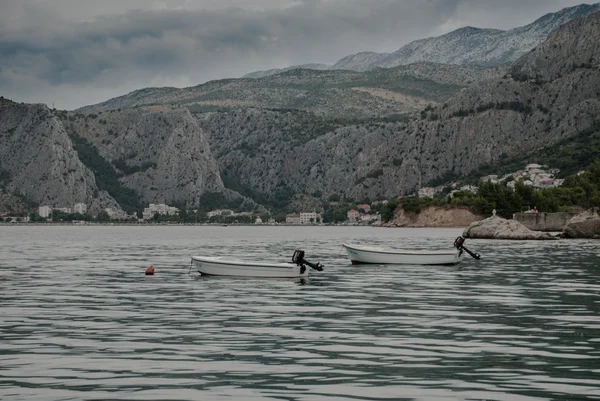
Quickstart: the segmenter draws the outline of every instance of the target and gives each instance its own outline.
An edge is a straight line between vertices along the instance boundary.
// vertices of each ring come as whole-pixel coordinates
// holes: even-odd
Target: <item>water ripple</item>
[[[600,258],[596,241],[469,241],[468,246],[483,255],[482,261],[466,259],[460,266],[351,266],[339,247],[343,241],[415,248],[449,247],[460,229],[384,229],[353,227],[0,227],[0,232],[3,247],[0,262],[0,398],[4,400],[232,400],[444,400],[467,399],[509,400],[600,399]],[[324,263],[325,271],[301,280],[267,280],[202,277],[190,270],[189,257],[196,254],[287,260],[297,248],[305,249],[308,259]],[[144,270],[151,263],[157,270],[156,276],[145,277]]]

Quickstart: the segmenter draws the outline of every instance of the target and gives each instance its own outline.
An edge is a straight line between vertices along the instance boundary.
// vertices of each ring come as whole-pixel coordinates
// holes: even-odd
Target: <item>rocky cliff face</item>
[[[526,56],[514,63],[512,67],[512,74],[518,78],[525,80],[554,81],[578,69],[582,71],[588,69],[590,73],[600,69],[600,53],[597,42],[600,38],[600,19],[597,12],[593,14],[576,20],[551,33],[547,41],[543,43]]]
[[[132,189],[136,199],[127,199],[129,208],[141,201],[141,206],[148,203],[163,203],[185,205],[189,208],[199,207],[202,195],[208,192],[222,194],[226,200],[234,200],[246,209],[255,209],[257,204],[224,187],[216,160],[212,156],[209,144],[198,122],[186,108],[161,106],[129,109],[85,116],[81,114],[49,110],[45,105],[24,105],[2,100],[0,104],[0,210],[28,210],[38,205],[49,205],[53,207],[71,207],[76,203],[86,203],[89,212],[96,214],[107,206],[119,211],[123,197],[116,193]],[[73,139],[79,144],[74,148]]]
[[[87,139],[97,148],[101,156],[115,167],[119,174],[121,183],[126,187],[134,190],[144,203],[182,203],[191,207],[198,206],[201,195],[206,192],[226,193],[231,196],[235,196],[224,188],[216,161],[212,156],[209,144],[196,119],[192,116],[187,108],[179,107],[153,106],[116,111],[88,116],[72,114],[65,116],[69,129],[77,135]]]
[[[600,73],[598,69],[566,62],[561,74],[548,75],[543,68],[535,69],[536,61],[542,58],[561,60],[561,54],[551,53],[552,48],[561,53],[562,43],[577,43],[581,53],[573,57],[596,60],[599,30],[593,28],[600,18],[600,12],[581,20],[577,20],[562,26],[546,43],[517,62],[515,76],[481,81],[462,91],[447,103],[422,113],[421,119],[406,123],[394,122],[376,122],[332,128],[327,133],[295,143],[281,134],[269,121],[286,121],[272,116],[248,111],[210,117],[207,131],[215,148],[221,146],[217,154],[219,163],[242,180],[265,191],[272,191],[284,184],[294,191],[309,197],[315,193],[324,199],[333,194],[344,195],[353,199],[389,197],[409,193],[435,179],[468,173],[482,164],[496,161],[503,155],[515,155],[544,147],[582,131],[593,125],[600,115]],[[248,144],[258,144],[251,152],[236,150],[233,143],[241,143],[242,139]],[[529,76],[543,75],[546,80],[523,79],[519,73],[524,69]]]
[[[0,168],[4,173],[5,178],[1,183],[0,209],[17,209],[27,203],[45,205],[56,207],[71,207],[76,203],[85,203],[93,214],[106,207],[119,208],[115,200],[106,194],[98,190],[93,173],[80,161],[61,122],[53,112],[43,105],[25,105],[3,100],[0,104]]]

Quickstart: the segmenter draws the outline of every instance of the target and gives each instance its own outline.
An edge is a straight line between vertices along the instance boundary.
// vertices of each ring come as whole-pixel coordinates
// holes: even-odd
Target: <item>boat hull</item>
[[[344,247],[352,264],[400,264],[423,265],[452,265],[460,263],[464,257],[464,252],[455,249],[435,251],[421,251],[399,250],[360,246],[357,245],[343,244]]]
[[[293,263],[262,263],[252,262],[230,259],[226,259],[219,257],[207,257],[193,256],[192,261],[193,265],[201,275],[210,276],[250,277],[261,278],[298,278],[307,277],[309,269],[308,267],[303,268]]]

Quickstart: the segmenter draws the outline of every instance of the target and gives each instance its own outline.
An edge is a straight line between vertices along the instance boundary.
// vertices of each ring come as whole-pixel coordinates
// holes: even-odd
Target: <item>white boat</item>
[[[308,276],[309,268],[320,271],[323,270],[321,263],[313,264],[304,260],[304,251],[296,251],[292,258],[292,262],[270,263],[241,260],[223,257],[214,257],[192,256],[190,260],[201,275],[214,276],[249,277],[264,278],[300,278]]]
[[[352,264],[402,264],[425,265],[452,265],[460,263],[463,259],[466,252],[476,259],[480,258],[479,254],[474,253],[470,251],[463,246],[464,238],[459,237],[454,241],[455,248],[444,250],[401,250],[381,247],[350,244],[342,244],[345,249]]]

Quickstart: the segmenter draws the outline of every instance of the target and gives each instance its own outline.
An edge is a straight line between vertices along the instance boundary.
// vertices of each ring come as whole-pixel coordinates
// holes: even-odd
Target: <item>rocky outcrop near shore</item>
[[[600,216],[598,215],[597,208],[593,208],[585,211],[577,215],[570,219],[563,230],[563,236],[567,238],[600,238]]]
[[[399,208],[396,212],[394,218],[389,222],[384,225],[388,227],[463,227],[482,219],[482,216],[477,215],[466,208],[453,207],[453,208],[431,206],[423,209],[420,213],[405,213],[403,209]]]
[[[516,220],[508,220],[497,216],[493,216],[470,224],[464,231],[462,236],[466,238],[491,239],[529,240],[552,240],[558,238],[548,233],[530,230]]]

